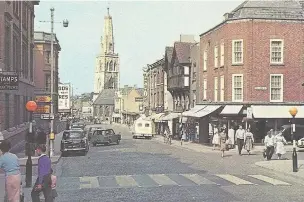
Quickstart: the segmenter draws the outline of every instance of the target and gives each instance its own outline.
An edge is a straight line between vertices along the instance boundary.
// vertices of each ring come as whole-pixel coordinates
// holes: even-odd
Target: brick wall
[[[297,22],[287,21],[248,20],[239,20],[228,23],[222,25],[202,36],[200,40],[200,82],[201,89],[199,101],[203,101],[203,79],[207,78],[207,100],[214,100],[214,77],[224,75],[225,79],[225,101],[232,101],[232,74],[243,74],[244,83],[243,87],[244,101],[257,101],[270,102],[270,74],[283,74],[283,102],[303,101],[303,88],[301,85],[304,79],[303,68],[303,47],[302,42],[304,38],[303,25]],[[270,39],[280,39],[284,40],[284,65],[270,65]],[[232,40],[243,39],[243,64],[237,65],[232,65]],[[214,68],[214,47],[217,43],[219,52],[219,64],[220,60],[220,45],[222,41],[225,45],[224,50],[224,67]],[[207,72],[203,72],[203,54],[207,48]],[[257,90],[256,87],[266,87],[266,90]],[[220,91],[220,81],[218,88]]]

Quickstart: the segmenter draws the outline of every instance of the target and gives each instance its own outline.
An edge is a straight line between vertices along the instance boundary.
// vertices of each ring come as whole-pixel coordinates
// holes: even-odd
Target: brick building
[[[190,116],[198,118],[200,142],[209,142],[207,135],[210,128],[209,124],[212,117],[220,121],[228,122],[228,128],[230,123],[242,124],[246,127],[252,127],[256,139],[261,139],[270,128],[278,129],[282,125],[287,124],[291,116],[288,111],[293,104],[298,108],[297,118],[304,119],[304,109],[301,105],[304,99],[302,83],[304,79],[303,68],[304,41],[303,6],[299,1],[245,1],[231,12],[224,15],[224,21],[200,35],[200,61],[199,82],[200,90],[197,103],[203,104],[195,108]]]
[[[244,102],[299,102],[303,101],[303,87],[301,86],[304,77],[303,70],[303,59],[304,47],[300,45],[304,41],[303,9],[300,3],[295,1],[279,2],[265,1],[267,2],[247,1],[230,13],[225,14],[225,21],[208,31],[200,35],[201,67],[201,85],[203,86],[200,101],[206,100],[217,101]],[[278,16],[272,14],[283,7],[285,12],[277,12]],[[278,9],[277,4],[282,4]]]
[[[24,138],[24,135],[28,127],[25,123],[29,121],[29,113],[26,111],[25,106],[26,102],[33,99],[34,95],[34,77],[33,60],[34,38],[34,7],[39,4],[39,1],[0,1],[0,71],[4,74],[7,72],[14,72],[19,75],[19,89],[9,91],[1,90],[0,95],[0,104],[1,110],[0,117],[0,127],[1,135],[5,138],[9,138],[12,142],[14,144]]]
[[[164,58],[161,59],[152,64],[148,65],[148,91],[149,109],[153,112],[163,112],[164,110],[164,62]]]
[[[38,95],[44,95],[42,94],[50,95],[51,87],[51,34],[44,32],[35,32],[34,35],[35,44],[34,55],[34,68],[35,94]],[[54,113],[56,114],[58,111],[58,97],[58,91],[59,69],[58,61],[59,57],[59,52],[61,49],[59,42],[55,34],[54,36],[54,83],[53,87],[54,91],[53,90],[54,100]]]

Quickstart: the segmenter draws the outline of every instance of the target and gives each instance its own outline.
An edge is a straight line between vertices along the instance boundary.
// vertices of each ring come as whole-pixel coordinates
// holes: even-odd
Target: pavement
[[[120,202],[138,201],[143,202],[159,201],[174,202],[178,201],[217,202],[233,202],[256,201],[270,202],[275,201],[303,201],[302,193],[304,182],[295,177],[289,176],[256,166],[255,162],[264,161],[261,154],[244,155],[240,156],[232,151],[222,158],[219,151],[214,151],[210,148],[200,151],[186,148],[185,144],[181,147],[165,144],[159,140],[132,139],[132,135],[127,127],[113,124],[107,127],[111,127],[117,132],[121,132],[122,140],[119,145],[91,147],[87,155],[83,156],[74,155],[61,158],[54,168],[57,178],[57,191],[59,195],[56,201],[69,202],[84,201],[98,202],[102,201],[109,202],[115,201]],[[26,201],[30,201],[30,189],[24,188]]]

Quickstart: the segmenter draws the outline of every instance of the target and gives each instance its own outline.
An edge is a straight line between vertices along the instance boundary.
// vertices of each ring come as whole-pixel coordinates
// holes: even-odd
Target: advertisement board
[[[71,104],[70,99],[71,89],[70,84],[59,84],[58,87],[58,109],[59,111],[64,110],[70,110],[71,107],[70,102]]]
[[[1,72],[0,75],[0,90],[18,90],[19,84],[19,77],[17,73],[13,72]]]

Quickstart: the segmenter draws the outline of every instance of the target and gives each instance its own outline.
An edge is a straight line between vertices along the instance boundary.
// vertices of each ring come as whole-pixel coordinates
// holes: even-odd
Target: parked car
[[[89,144],[87,139],[85,135],[83,130],[66,130],[63,132],[63,136],[61,142],[61,151],[63,156],[65,156],[69,153],[76,152],[81,152],[84,156],[89,150]]]
[[[85,124],[83,123],[74,123],[71,125],[71,129],[74,129],[79,128],[83,130],[84,130],[85,126]]]
[[[112,129],[98,129],[94,130],[94,131],[90,141],[94,147],[95,146],[99,144],[108,145],[109,145],[113,143],[119,144],[121,139],[121,134],[115,134],[114,130]]]

